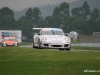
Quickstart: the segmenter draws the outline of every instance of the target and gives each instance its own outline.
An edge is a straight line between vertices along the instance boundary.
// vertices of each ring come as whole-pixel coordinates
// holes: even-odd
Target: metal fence
[[[87,35],[82,35],[80,36],[79,37],[79,42],[77,43],[72,44],[72,46],[82,46],[95,47],[100,47],[100,36]]]
[[[79,42],[82,43],[100,43],[100,36],[87,35],[82,35],[80,36],[79,37]]]

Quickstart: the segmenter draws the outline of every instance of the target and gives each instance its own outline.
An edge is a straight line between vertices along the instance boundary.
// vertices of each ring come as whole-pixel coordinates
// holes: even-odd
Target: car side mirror
[[[65,36],[68,36],[68,34],[65,34]]]
[[[40,35],[40,33],[34,33],[34,35]]]
[[[37,34],[40,35],[40,33]]]

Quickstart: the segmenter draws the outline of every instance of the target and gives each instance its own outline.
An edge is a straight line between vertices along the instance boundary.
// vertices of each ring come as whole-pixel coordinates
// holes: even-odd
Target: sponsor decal
[[[14,37],[19,38],[18,35],[19,37],[19,33],[15,32],[2,32],[2,38],[9,37]]]

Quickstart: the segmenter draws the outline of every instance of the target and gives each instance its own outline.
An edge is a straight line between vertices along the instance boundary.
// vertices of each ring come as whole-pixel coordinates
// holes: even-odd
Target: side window
[[[42,31],[41,31],[37,34],[42,35]]]

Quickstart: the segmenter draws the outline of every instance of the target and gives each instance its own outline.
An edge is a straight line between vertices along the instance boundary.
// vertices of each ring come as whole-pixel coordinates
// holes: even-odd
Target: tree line
[[[62,28],[64,31],[65,32],[75,31],[79,33],[81,35],[92,35],[94,31],[95,32],[100,32],[100,9],[96,8],[95,8],[91,11],[89,6],[86,0],[81,7],[76,7],[71,10],[71,15],[69,12],[69,3],[64,2],[62,3],[58,6],[57,5],[53,11],[53,12],[52,16],[48,16],[44,18],[41,16],[41,12],[39,8],[37,7],[32,8],[28,8],[28,10],[26,12],[25,16],[21,16],[18,20],[15,20],[14,16],[14,12],[10,8],[6,7],[1,8],[0,11],[0,30],[22,30],[22,35],[25,36],[30,39],[33,36],[34,32],[32,28],[35,27],[47,27]]]

